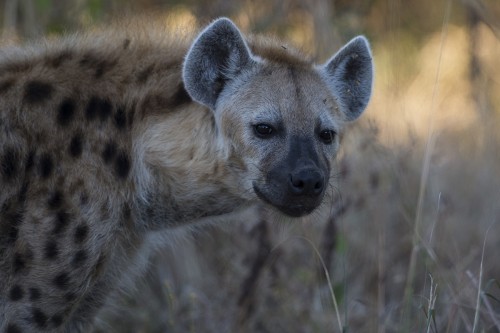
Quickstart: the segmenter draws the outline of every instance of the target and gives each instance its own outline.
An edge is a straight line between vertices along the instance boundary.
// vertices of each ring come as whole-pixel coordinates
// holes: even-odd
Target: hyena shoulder
[[[151,119],[184,107],[188,108],[192,102],[181,81],[181,66],[188,44],[185,39],[161,38],[158,29],[138,31],[107,31],[65,37],[61,40],[47,40],[20,47],[4,47],[0,52],[0,188],[0,328],[0,332],[62,331],[85,327],[102,304],[114,284],[112,277],[125,271],[124,260],[135,256],[141,245],[143,232],[138,226],[137,198],[143,197],[151,171],[144,159],[145,152],[139,144],[142,133],[152,123]]]

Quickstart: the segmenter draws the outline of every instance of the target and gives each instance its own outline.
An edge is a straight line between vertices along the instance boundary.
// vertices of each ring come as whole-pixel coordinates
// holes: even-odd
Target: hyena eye
[[[254,130],[257,136],[261,138],[267,138],[274,134],[274,129],[271,125],[263,124],[256,124],[258,125],[254,125]]]
[[[332,143],[334,139],[336,134],[335,131],[331,130],[324,130],[320,132],[319,136],[321,140],[322,140],[324,144],[330,144]]]

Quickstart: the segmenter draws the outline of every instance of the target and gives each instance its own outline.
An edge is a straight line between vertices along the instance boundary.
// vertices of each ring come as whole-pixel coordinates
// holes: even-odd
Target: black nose
[[[323,190],[324,184],[324,178],[322,174],[319,170],[315,169],[308,168],[306,169],[302,169],[292,173],[290,176],[290,186],[291,190],[295,195],[310,196],[317,196],[321,194]]]

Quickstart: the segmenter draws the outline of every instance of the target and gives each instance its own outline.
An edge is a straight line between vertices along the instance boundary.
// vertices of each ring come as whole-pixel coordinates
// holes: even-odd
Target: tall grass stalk
[[[477,283],[477,290],[478,288],[477,294],[475,312],[472,333],[476,333],[478,329],[479,318],[481,301],[481,296],[483,295],[482,288],[483,272],[483,268],[484,256],[487,238],[488,234],[493,224],[492,222],[486,231],[483,243],[481,258],[479,274],[479,280]],[[469,277],[472,275],[469,271]]]
[[[426,143],[425,154],[422,169],[416,215],[415,219],[412,243],[412,247],[404,295],[405,308],[403,317],[406,323],[406,331],[409,331],[411,326],[411,319],[409,315],[411,300],[413,293],[413,283],[415,274],[417,257],[419,248],[420,238],[419,233],[422,217],[423,205],[429,174],[431,157],[434,150],[436,140],[436,136],[434,132],[434,117],[436,106],[436,97],[438,93],[440,74],[441,76],[441,67],[442,57],[447,35],[450,15],[451,11],[452,0],[448,0],[443,20],[441,32],[441,40],[437,67],[433,92],[431,102],[431,110],[429,124],[429,130],[428,139]]]
[[[427,328],[426,332],[429,333],[431,332],[432,323],[436,328],[435,315],[435,304],[437,297],[437,289],[438,285],[434,283],[432,275],[428,275],[430,276],[430,293],[428,302],[427,319]]]
[[[331,280],[330,275],[323,259],[318,249],[314,243],[309,239],[305,237],[301,236],[297,236],[292,238],[297,238],[306,241],[311,247],[315,253],[319,260],[324,272],[327,282],[330,294],[334,307],[336,315],[339,328],[339,332],[345,332],[342,322],[337,301],[335,295],[333,288],[333,285]],[[278,247],[286,241],[285,239],[284,241],[275,246],[272,251]]]

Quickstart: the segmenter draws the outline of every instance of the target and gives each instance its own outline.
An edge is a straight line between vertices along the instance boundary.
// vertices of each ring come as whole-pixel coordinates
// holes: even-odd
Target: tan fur
[[[249,36],[248,41],[251,49],[255,54],[259,55],[268,61],[280,64],[291,65],[299,67],[309,67],[313,65],[312,59],[295,48],[295,47],[283,42],[276,38],[257,36]]]

